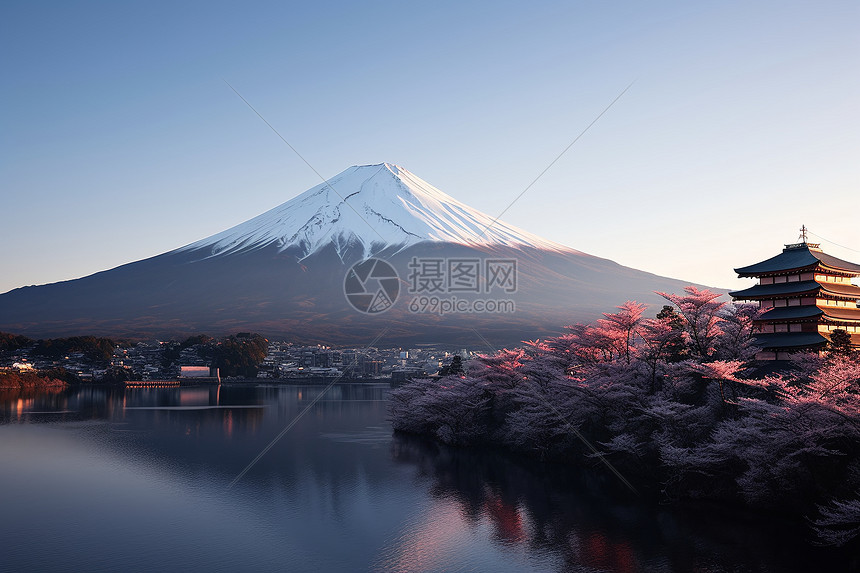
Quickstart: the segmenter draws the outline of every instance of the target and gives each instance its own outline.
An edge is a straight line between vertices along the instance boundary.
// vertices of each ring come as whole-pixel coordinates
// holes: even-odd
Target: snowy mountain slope
[[[193,334],[223,335],[247,330],[292,341],[363,345],[385,332],[384,342],[398,345],[431,342],[484,347],[488,340],[495,346],[517,345],[519,341],[557,335],[564,325],[597,319],[629,299],[659,307],[664,301],[655,291],[680,293],[688,283],[630,268],[559,245],[501,222],[450,197],[402,168],[384,164],[349,168],[336,177],[251,220],[185,247],[74,280],[16,289],[0,295],[0,330],[39,338],[85,334],[134,338],[179,338]],[[438,297],[458,301],[484,299],[514,304],[514,312],[470,311],[443,314],[418,309],[428,294],[416,287],[423,275],[416,272],[412,261],[514,261],[516,287],[492,290],[485,268],[482,291],[461,292],[449,277]],[[400,280],[399,295],[382,314],[358,312],[346,295],[350,267],[372,254],[387,260]]]
[[[399,250],[423,241],[442,242],[476,246],[528,247],[555,252],[579,253],[568,248],[507,224],[462,203],[401,167],[386,163],[375,165],[353,166],[333,178],[262,214],[225,231],[178,249],[174,252],[202,251],[207,256],[228,254],[274,246],[283,251],[296,246],[304,258],[331,244],[341,256],[348,250],[368,257],[384,248]]]

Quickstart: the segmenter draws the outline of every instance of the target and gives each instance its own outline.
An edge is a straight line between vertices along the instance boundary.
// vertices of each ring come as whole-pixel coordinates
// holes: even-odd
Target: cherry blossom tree
[[[722,333],[720,325],[723,320],[719,313],[727,303],[718,300],[722,295],[706,290],[701,290],[694,286],[689,286],[684,289],[687,295],[683,296],[661,292],[657,292],[677,307],[685,322],[685,329],[693,351],[698,357],[710,357],[715,351],[714,345],[717,337]]]
[[[679,354],[679,349],[683,347],[682,331],[679,330],[671,317],[664,316],[660,318],[642,320],[639,331],[642,342],[642,349],[639,354],[648,371],[649,385],[649,393],[654,394],[658,389],[658,376],[661,367],[673,362]]]
[[[704,379],[717,381],[719,386],[720,396],[724,403],[733,402],[736,396],[732,396],[733,400],[727,400],[723,385],[728,382],[738,382],[736,375],[744,363],[737,361],[716,361],[689,365],[692,372],[700,374]]]
[[[613,340],[618,355],[623,356],[627,364],[631,363],[631,358],[635,351],[634,346],[634,336],[646,306],[633,301],[628,301],[616,308],[620,311],[613,313],[604,313],[605,318],[597,321],[598,328],[605,332],[608,339]]]
[[[745,362],[752,360],[759,349],[754,344],[754,321],[762,312],[757,305],[732,303],[724,306],[720,315],[721,320],[720,325],[721,332],[717,337],[715,344],[717,357],[723,360],[737,360]]]

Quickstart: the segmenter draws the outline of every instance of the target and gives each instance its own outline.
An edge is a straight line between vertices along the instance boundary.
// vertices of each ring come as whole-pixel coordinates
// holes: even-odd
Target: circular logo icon
[[[344,290],[346,298],[352,307],[360,312],[368,314],[376,314],[384,312],[392,306],[398,297],[400,288],[400,279],[395,269],[387,261],[371,258],[354,264],[347,272],[344,283]]]

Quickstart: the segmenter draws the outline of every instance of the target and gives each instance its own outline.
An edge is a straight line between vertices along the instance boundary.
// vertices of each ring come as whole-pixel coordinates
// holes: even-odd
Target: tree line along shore
[[[695,500],[750,508],[807,521],[818,544],[859,546],[860,538],[860,354],[838,338],[825,352],[800,354],[783,363],[757,362],[753,323],[758,306],[722,303],[717,294],[688,287],[682,296],[663,294],[669,302],[654,319],[644,317],[645,306],[630,301],[595,323],[569,326],[562,336],[527,343],[521,348],[499,350],[467,363],[465,373],[414,381],[392,391],[389,407],[394,430],[423,435],[457,447],[500,447],[544,460],[595,467],[595,471],[610,471],[634,492],[667,502]]]

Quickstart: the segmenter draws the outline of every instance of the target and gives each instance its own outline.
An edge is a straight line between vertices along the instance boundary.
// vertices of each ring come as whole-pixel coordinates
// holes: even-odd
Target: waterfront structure
[[[216,382],[220,383],[220,369],[213,366],[195,366],[181,365],[179,379],[204,381],[209,382]]]
[[[740,278],[758,278],[758,284],[749,288],[728,293],[736,300],[757,302],[763,312],[755,321],[756,343],[763,348],[756,357],[761,360],[775,360],[787,358],[789,354],[800,351],[819,351],[825,349],[833,330],[841,329],[849,333],[853,347],[860,346],[860,288],[850,281],[860,274],[860,265],[839,259],[823,252],[818,244],[807,242],[805,225],[801,230],[801,242],[787,245],[780,254],[759,263],[735,269]]]

